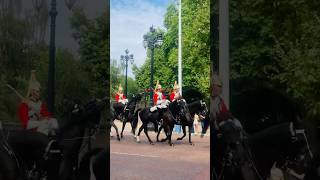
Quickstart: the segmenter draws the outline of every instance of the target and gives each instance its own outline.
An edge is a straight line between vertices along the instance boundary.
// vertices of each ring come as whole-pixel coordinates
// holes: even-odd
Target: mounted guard
[[[126,97],[123,93],[123,89],[121,85],[121,83],[118,88],[118,90],[116,94],[115,101],[116,99],[116,102],[113,106],[116,114],[116,118],[117,117],[120,119],[122,119],[122,115],[124,114],[126,103],[127,105],[128,101]]]
[[[181,99],[181,94],[180,96],[179,88],[180,88],[176,81],[175,81],[172,92],[171,91],[170,98],[171,103],[172,102],[176,100]]]
[[[180,88],[176,81],[174,83],[173,89],[171,93],[169,99],[170,97],[170,102],[172,102],[183,99],[179,91],[179,87]],[[178,114],[175,120],[177,124],[181,124],[180,118]]]
[[[56,120],[48,110],[45,103],[43,103],[40,99],[41,87],[40,83],[36,80],[35,70],[32,70],[31,73],[28,90],[26,98],[22,101],[19,107],[18,114],[24,129],[35,131],[43,133],[47,135],[50,133],[55,134],[55,131],[59,128],[57,120]]]
[[[224,101],[221,96],[222,91],[222,87],[223,85],[221,81],[218,76],[214,75],[212,79],[211,91],[211,95],[213,99],[213,103],[211,103],[210,114],[211,118],[214,120],[215,126],[215,127],[218,131],[219,129],[224,123],[228,121],[232,121],[235,125],[241,129],[242,129],[242,126],[239,120],[234,117],[229,110],[225,104]]]
[[[151,113],[152,112],[156,110],[157,110],[157,108],[161,109],[163,108],[167,108],[169,102],[168,101],[162,92],[162,87],[159,82],[160,81],[157,81],[156,88],[154,92],[153,98],[154,104],[154,106],[150,108]]]

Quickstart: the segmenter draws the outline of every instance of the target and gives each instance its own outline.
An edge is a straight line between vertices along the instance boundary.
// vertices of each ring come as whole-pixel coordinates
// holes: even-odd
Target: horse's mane
[[[258,89],[250,90],[246,91],[234,98],[236,99],[232,108],[231,109],[234,115],[240,120],[241,120],[246,130],[251,133],[259,131],[272,126],[286,122],[293,121],[295,124],[298,120],[298,117],[301,117],[302,111],[298,104],[291,98],[287,95],[280,91],[274,89],[266,88],[256,88]]]
[[[91,100],[80,108],[79,111],[75,112],[70,112],[69,116],[66,118],[64,118],[60,126],[60,129],[62,132],[66,130],[72,126],[77,123],[77,124],[82,125],[86,123],[88,119],[96,121],[100,118],[101,113],[100,112],[102,107],[96,99],[93,99]]]
[[[268,141],[274,141],[275,139],[284,138],[288,138],[291,136],[290,131],[290,124],[288,123],[284,123],[276,125],[273,126],[256,133],[250,135],[250,140],[254,142],[258,142],[262,143]]]
[[[139,100],[140,96],[138,94],[137,96],[133,96],[129,102],[128,102],[127,106],[129,107],[135,105],[136,105],[136,104]]]

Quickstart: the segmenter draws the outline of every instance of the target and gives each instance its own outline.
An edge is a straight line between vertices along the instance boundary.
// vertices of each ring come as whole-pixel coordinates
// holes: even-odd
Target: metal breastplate
[[[162,93],[160,92],[157,93],[158,97],[158,100],[162,100]]]
[[[40,116],[41,106],[41,101],[35,102],[30,101],[28,104],[28,112],[29,120],[39,120]]]

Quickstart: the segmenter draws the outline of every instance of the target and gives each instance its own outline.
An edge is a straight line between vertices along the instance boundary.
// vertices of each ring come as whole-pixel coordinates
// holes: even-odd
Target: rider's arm
[[[19,107],[18,115],[24,129],[28,128],[27,127],[28,121],[29,121],[28,112],[28,107],[26,103],[21,103]]]
[[[162,99],[165,100],[166,100],[166,98],[164,94],[162,92]]]
[[[118,93],[117,95],[116,93],[116,102],[119,102],[119,98],[120,98]]]
[[[42,118],[51,118],[52,116],[53,115],[49,112],[45,103],[42,103],[41,106],[40,114]]]
[[[156,105],[158,98],[157,96],[159,95],[155,93],[153,97],[154,105]]]
[[[171,93],[169,98],[172,103],[174,99],[174,93]]]

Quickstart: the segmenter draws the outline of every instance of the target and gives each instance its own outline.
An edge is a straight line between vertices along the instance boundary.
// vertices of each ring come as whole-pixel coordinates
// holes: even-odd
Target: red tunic
[[[155,92],[153,97],[154,105],[156,105],[158,100],[158,94],[156,93]],[[163,93],[162,94],[162,99],[165,100],[166,99]]]
[[[20,120],[24,129],[26,129],[28,124],[29,118],[29,111],[28,104],[24,102],[22,102],[19,107],[18,114]],[[45,104],[43,103],[41,103],[40,114],[40,118],[50,118],[52,117],[51,113],[48,110]],[[34,130],[36,130],[35,128]]]
[[[232,116],[230,112],[224,102],[222,98],[220,98],[219,109],[219,110],[216,115],[217,121],[219,123],[226,120],[230,119]]]
[[[169,97],[171,102],[174,100],[175,96],[175,94],[177,93],[173,92],[169,95],[171,96]]]
[[[119,102],[121,100],[125,100],[126,99],[125,95],[122,95],[122,99],[120,99],[120,94],[117,93],[116,96],[116,102]]]

